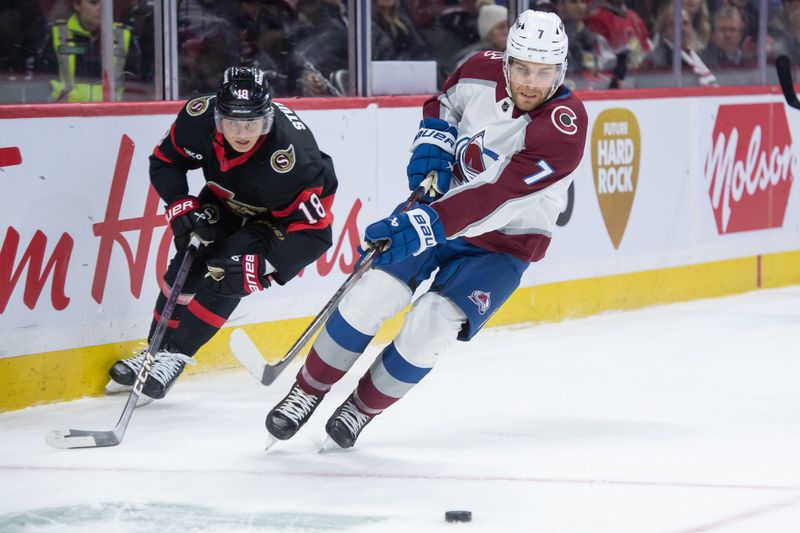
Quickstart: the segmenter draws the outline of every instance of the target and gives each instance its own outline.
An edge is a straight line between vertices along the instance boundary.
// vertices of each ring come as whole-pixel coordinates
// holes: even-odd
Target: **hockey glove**
[[[381,247],[382,252],[375,257],[374,264],[383,265],[396,263],[412,255],[416,256],[428,249],[446,240],[444,228],[435,210],[429,206],[415,203],[408,211],[398,213],[369,225],[365,231],[365,246],[359,250],[364,254],[364,248],[368,249],[375,245]]]
[[[263,290],[270,286],[271,281],[268,275],[276,270],[269,262],[255,254],[248,254],[244,255],[236,255],[225,258],[212,258],[207,261],[207,272],[204,282],[211,292],[224,296],[244,297],[251,293]]]
[[[171,204],[167,209],[165,215],[172,229],[176,249],[180,250],[185,249],[193,235],[197,236],[202,246],[207,246],[215,240],[215,235],[206,215],[201,209],[200,203],[196,197],[188,196]]]
[[[429,173],[434,172],[433,188],[440,194],[446,193],[450,186],[454,161],[454,156],[457,133],[456,128],[444,120],[433,118],[426,118],[421,121],[419,130],[411,147],[412,155],[407,170],[410,190],[414,190],[421,185]],[[426,198],[433,199],[432,191],[427,191]]]

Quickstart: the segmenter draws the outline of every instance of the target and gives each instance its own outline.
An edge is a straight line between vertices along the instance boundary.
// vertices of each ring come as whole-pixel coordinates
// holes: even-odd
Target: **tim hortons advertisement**
[[[5,122],[0,135],[0,175],[11,193],[2,195],[0,258],[0,358],[140,338],[146,335],[160,279],[174,250],[164,216],[164,204],[148,183],[148,156],[175,116],[154,116],[28,119]],[[359,183],[351,176],[356,172],[374,177],[376,165],[374,133],[366,126],[374,123],[373,111],[347,112],[352,129],[337,128],[337,136],[358,144],[364,151],[356,165],[347,163],[345,144],[333,145],[328,135],[333,128],[319,126],[318,142],[334,157],[340,184],[333,206],[333,246],[293,282],[246,298],[232,317],[234,323],[260,322],[315,314],[354,267],[360,236],[366,223],[377,216],[375,182]],[[189,189],[196,193],[204,182],[199,172],[191,172]]]
[[[782,227],[797,167],[797,159],[784,105],[780,103],[759,103],[742,105],[720,105],[712,133],[712,140],[705,160],[705,181],[718,233],[726,234]]]

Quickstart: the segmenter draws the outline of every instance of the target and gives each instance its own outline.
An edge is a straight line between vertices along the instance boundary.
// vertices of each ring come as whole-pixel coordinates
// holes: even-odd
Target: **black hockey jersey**
[[[281,284],[285,283],[301,269],[324,253],[332,244],[331,213],[337,182],[331,158],[319,150],[312,133],[293,111],[273,101],[274,121],[270,131],[259,139],[255,146],[246,153],[235,152],[216,128],[214,116],[215,95],[208,95],[192,99],[182,108],[170,129],[150,157],[150,176],[152,184],[160,196],[168,205],[187,196],[189,192],[186,174],[188,170],[201,168],[206,180],[206,188],[212,192],[222,206],[242,218],[243,223],[264,223],[279,236],[281,243],[266,259],[279,271],[272,277]]]

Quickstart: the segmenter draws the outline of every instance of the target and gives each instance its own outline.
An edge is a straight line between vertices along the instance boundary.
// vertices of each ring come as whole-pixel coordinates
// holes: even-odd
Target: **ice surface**
[[[353,451],[319,454],[327,416],[343,401],[378,351],[372,347],[322,404],[308,425],[291,441],[277,443],[269,454],[264,453],[266,412],[285,394],[299,365],[295,363],[273,386],[263,387],[244,370],[183,377],[166,399],[137,410],[120,447],[60,451],[46,446],[43,435],[53,429],[112,429],[123,407],[125,396],[93,398],[0,414],[0,532],[158,532],[355,531],[359,532],[496,531],[564,533],[798,532],[800,524],[800,286],[723,298],[616,313],[554,324],[487,330],[470,343],[458,343],[416,389],[367,427]],[[468,524],[445,523],[445,510],[471,509],[474,520]]]

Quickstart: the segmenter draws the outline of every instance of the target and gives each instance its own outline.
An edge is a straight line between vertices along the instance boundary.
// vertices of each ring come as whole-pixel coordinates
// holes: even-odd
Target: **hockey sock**
[[[330,318],[314,343],[305,363],[297,375],[296,379],[299,386],[307,393],[322,396],[349,370],[374,337],[361,332],[351,325],[337,309]]]
[[[187,355],[192,356],[215,335],[218,330],[223,327],[229,317],[239,303],[239,299],[216,295],[206,290],[201,289],[187,306],[179,325],[173,332],[169,344],[171,349]]]
[[[354,396],[355,402],[359,409],[367,414],[374,415],[378,414],[401,398],[427,375],[431,369],[415,366],[399,353],[394,343],[390,343],[382,352],[360,380]]]

